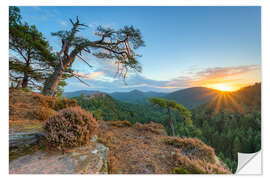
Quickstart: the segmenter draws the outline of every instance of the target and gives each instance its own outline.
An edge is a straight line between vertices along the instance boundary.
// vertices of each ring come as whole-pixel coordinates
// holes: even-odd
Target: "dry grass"
[[[44,96],[38,93],[32,92],[26,92],[22,90],[10,89],[9,94],[9,117],[10,121],[27,120],[37,120],[44,121],[48,120],[50,116],[56,114],[56,111],[69,107],[72,107],[77,106],[77,101],[73,99],[67,99],[65,98],[61,99],[57,99],[53,97]]]
[[[30,120],[18,119],[15,121],[11,121],[9,122],[10,130],[9,128],[10,134],[20,132],[33,132],[37,131],[40,132],[44,129],[42,128],[43,126],[43,122],[35,120]]]
[[[200,159],[204,160],[208,162],[214,163],[215,161],[215,152],[213,148],[209,146],[208,146],[198,139],[196,138],[188,138],[170,137],[166,137],[164,140],[165,144],[170,145],[179,149],[181,149],[181,153],[193,159]]]
[[[160,124],[152,122],[148,124],[146,124],[136,123],[133,127],[140,131],[148,131],[158,135],[166,135],[166,131],[164,127]]]
[[[186,170],[186,173],[193,174],[231,174],[231,173],[226,167],[219,165],[215,163],[211,163],[201,159],[192,159],[189,157],[181,153],[181,151],[178,151],[172,155],[174,165],[177,167],[173,169],[173,173],[179,173],[184,172],[179,170]]]
[[[191,158],[184,154],[181,147],[176,145],[176,146],[166,143],[164,143],[166,139],[171,137],[163,135],[164,126],[155,123],[145,124],[137,124],[123,128],[115,126],[113,122],[106,122],[100,121],[100,125],[98,129],[98,142],[103,143],[109,147],[110,151],[108,157],[108,169],[110,174],[167,174],[180,172],[197,173],[231,173],[226,168],[213,162],[206,161],[204,155],[205,151],[211,150],[210,148],[198,140],[190,138],[191,139],[186,138],[185,141],[187,145],[189,140],[191,144],[196,144],[192,147],[196,147],[202,144],[201,152],[190,156]],[[177,142],[183,140],[180,138],[174,138]],[[213,152],[212,150],[211,153],[207,152],[207,156]],[[183,169],[179,170],[180,166]],[[187,171],[183,171],[184,168]]]
[[[107,123],[113,126],[120,127],[128,127],[132,126],[132,123],[128,121],[124,120],[126,121],[110,121]]]

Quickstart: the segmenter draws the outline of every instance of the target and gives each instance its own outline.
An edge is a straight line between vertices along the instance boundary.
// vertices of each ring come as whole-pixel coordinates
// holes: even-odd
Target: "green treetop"
[[[172,131],[172,135],[175,136],[175,132],[174,125],[172,120],[172,116],[171,112],[173,108],[174,109],[178,111],[185,119],[185,123],[191,125],[192,123],[191,119],[191,115],[190,111],[183,106],[184,105],[179,104],[175,101],[165,99],[157,98],[150,98],[149,101],[152,104],[157,105],[161,108],[166,108],[168,110],[169,118],[169,123]]]

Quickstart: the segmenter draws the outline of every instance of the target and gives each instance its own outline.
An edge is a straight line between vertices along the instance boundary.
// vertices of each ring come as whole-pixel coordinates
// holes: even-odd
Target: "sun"
[[[225,84],[217,84],[213,86],[213,88],[221,91],[232,91],[231,87]]]

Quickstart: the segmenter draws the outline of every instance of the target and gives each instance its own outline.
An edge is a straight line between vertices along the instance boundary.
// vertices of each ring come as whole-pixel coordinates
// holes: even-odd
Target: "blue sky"
[[[52,7],[20,7],[23,19],[30,24],[36,25],[39,31],[41,31],[49,41],[55,51],[59,51],[60,41],[51,36],[50,33],[70,28],[69,17],[74,19],[77,15],[83,23],[87,24],[89,28],[81,32],[83,36],[95,39],[93,32],[98,25],[119,29],[125,25],[133,25],[141,30],[146,46],[137,51],[143,55],[139,60],[143,68],[143,72],[139,74],[130,74],[127,79],[127,86],[121,80],[114,78],[115,66],[111,63],[105,60],[98,60],[90,55],[83,56],[95,67],[90,69],[80,61],[76,61],[72,66],[77,72],[85,75],[85,80],[90,84],[91,88],[84,85],[72,78],[68,80],[68,84],[65,88],[65,91],[72,91],[84,89],[106,91],[106,92],[119,91],[128,91],[134,89],[138,89],[144,91],[152,90],[156,91],[169,92],[184,88],[195,86],[203,86],[215,88],[217,85],[224,84],[234,91],[238,88],[261,80],[261,13],[260,7]]]

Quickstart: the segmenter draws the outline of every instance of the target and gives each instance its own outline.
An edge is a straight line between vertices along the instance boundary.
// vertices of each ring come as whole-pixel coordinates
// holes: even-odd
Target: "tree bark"
[[[175,135],[174,125],[172,119],[171,110],[169,106],[168,108],[169,118],[169,122],[172,132],[172,136],[176,136]]]
[[[17,89],[22,85],[22,80],[19,80],[16,86],[16,90]]]
[[[24,73],[24,77],[22,83],[22,88],[27,88],[28,86],[28,74],[26,73]]]
[[[59,83],[62,77],[63,72],[61,64],[59,64],[55,69],[53,74],[46,80],[43,90],[42,89],[42,94],[48,96],[54,96]]]
[[[29,70],[30,62],[30,58],[28,58],[26,62],[26,71],[24,72],[24,76],[22,84],[22,88],[27,88],[28,87],[29,75],[28,68]]]

